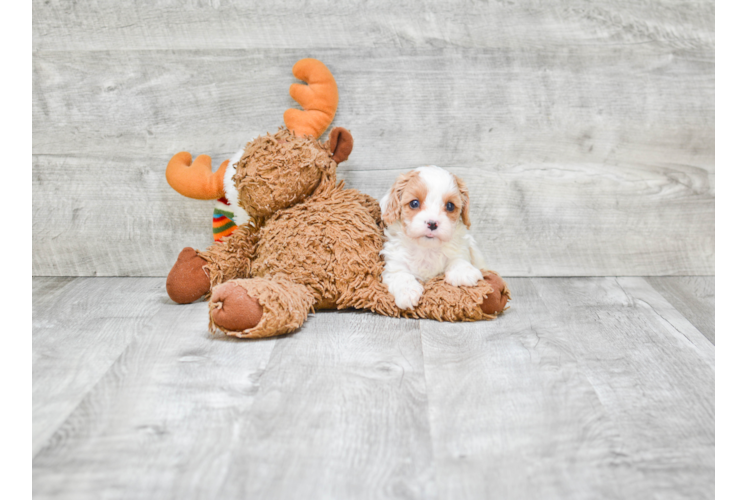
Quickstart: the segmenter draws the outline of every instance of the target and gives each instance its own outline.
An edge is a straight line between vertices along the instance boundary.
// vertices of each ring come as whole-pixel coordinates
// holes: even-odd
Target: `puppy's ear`
[[[338,164],[347,160],[353,148],[353,139],[351,133],[347,130],[341,127],[336,127],[330,132],[327,143],[334,160]]]
[[[463,180],[455,176],[455,180],[462,199],[462,204],[461,217],[464,224],[469,229],[471,224],[469,216],[469,206],[470,202],[467,187]]]
[[[400,219],[402,207],[402,196],[406,186],[412,177],[419,174],[414,170],[405,174],[401,174],[386,195],[380,200],[380,206],[382,213],[382,221],[388,226]]]

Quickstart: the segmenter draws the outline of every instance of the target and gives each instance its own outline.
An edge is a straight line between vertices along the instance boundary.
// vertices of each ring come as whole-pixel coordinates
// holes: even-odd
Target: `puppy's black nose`
[[[428,228],[433,231],[434,230],[436,230],[438,226],[438,223],[435,221],[428,221],[427,224]]]

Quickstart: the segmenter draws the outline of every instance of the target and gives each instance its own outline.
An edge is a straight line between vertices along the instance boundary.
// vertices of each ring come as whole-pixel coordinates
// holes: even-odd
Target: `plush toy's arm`
[[[491,319],[507,309],[507,301],[511,299],[510,293],[506,283],[499,275],[492,271],[483,271],[483,279],[478,282],[476,286],[464,286],[456,287],[448,284],[442,276],[430,280],[424,284],[424,292],[418,305],[415,309],[402,311],[402,316],[434,319],[440,321],[473,321]]]
[[[199,251],[198,255],[206,261],[206,266],[210,274],[211,288],[232,279],[242,279],[251,277],[251,261],[257,241],[257,229],[248,223],[238,227],[231,235],[212,245],[204,251]]]
[[[193,302],[201,297],[209,295],[213,288],[219,284],[232,279],[250,278],[251,258],[257,239],[257,230],[247,223],[235,230],[231,235],[212,245],[205,251],[197,251],[189,247],[183,249],[167,277],[166,289],[171,299],[180,304],[185,304]]]

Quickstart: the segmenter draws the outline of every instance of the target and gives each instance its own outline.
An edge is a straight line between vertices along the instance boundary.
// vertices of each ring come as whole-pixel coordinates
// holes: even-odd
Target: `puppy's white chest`
[[[407,258],[407,265],[411,273],[416,276],[419,280],[426,281],[444,272],[449,259],[439,248],[433,249],[416,247],[415,249],[411,249],[411,251]]]

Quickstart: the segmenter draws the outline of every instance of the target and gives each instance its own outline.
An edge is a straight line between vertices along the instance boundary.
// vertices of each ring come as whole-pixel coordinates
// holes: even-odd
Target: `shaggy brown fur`
[[[310,195],[319,186],[334,185],[336,164],[332,159],[329,148],[320,146],[319,142],[310,136],[298,137],[283,127],[276,134],[259,137],[254,141],[247,144],[242,159],[238,162],[233,180],[239,193],[239,202],[249,215],[257,219],[266,217],[299,202]]]
[[[298,328],[314,308],[353,308],[370,310],[384,315],[435,319],[441,321],[473,321],[493,318],[504,308],[509,291],[495,290],[491,283],[481,280],[476,287],[456,287],[449,285],[440,277],[426,283],[420,303],[414,310],[401,311],[380,278],[385,264],[379,254],[383,246],[383,227],[378,202],[369,196],[336,182],[336,165],[329,143],[321,144],[310,136],[300,137],[282,128],[276,134],[260,137],[248,144],[233,179],[239,193],[239,203],[253,219],[223,241],[198,254],[204,259],[214,294],[210,301],[211,329],[242,337],[263,337],[287,333]],[[258,300],[263,310],[260,320],[246,323],[248,328],[236,329],[237,321],[231,321],[232,329],[226,328],[215,313],[222,307],[217,287],[227,282],[245,289],[248,299]],[[500,307],[484,312],[481,307],[487,298],[496,299],[498,294]],[[343,129],[335,129],[336,139],[342,135],[353,144],[349,133]],[[485,271],[484,276],[493,275],[500,280],[493,272]]]
[[[213,301],[209,302],[210,320],[210,328],[213,333],[217,328],[237,337],[256,338],[278,335],[291,332],[302,325],[313,305],[313,299],[306,288],[291,281],[280,277],[276,277],[272,279],[259,278],[229,281],[226,285],[232,284],[237,285],[245,289],[248,296],[258,300],[263,309],[259,323],[251,328],[239,331],[232,331],[226,330],[215,322],[216,317],[214,312],[222,306],[221,302]]]

